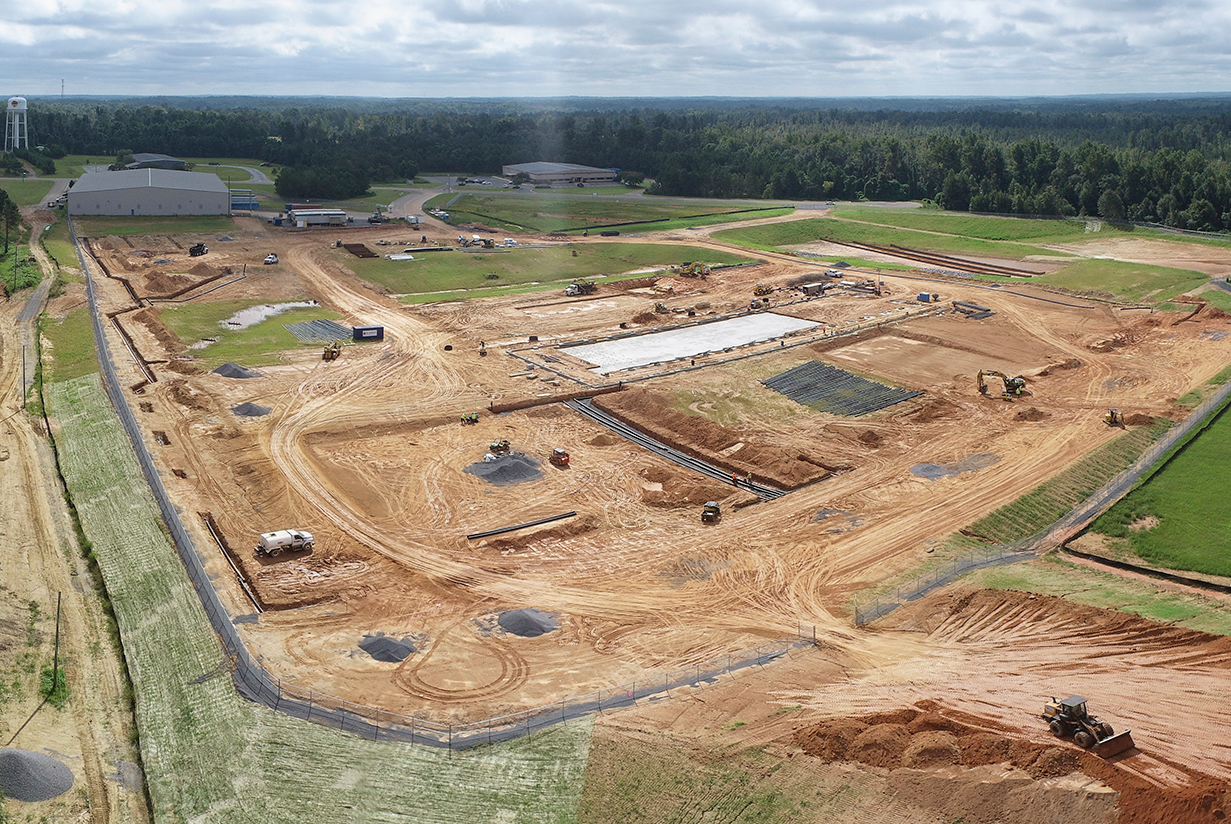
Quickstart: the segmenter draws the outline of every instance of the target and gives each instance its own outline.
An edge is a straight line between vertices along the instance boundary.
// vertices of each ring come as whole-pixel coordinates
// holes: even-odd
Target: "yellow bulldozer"
[[[1116,734],[1110,724],[1101,720],[1088,712],[1085,698],[1075,695],[1059,701],[1054,698],[1045,704],[1042,717],[1055,737],[1060,738],[1071,736],[1076,744],[1104,758],[1108,758],[1136,747],[1129,730]]]
[[[1123,428],[1125,425],[1123,414],[1118,410],[1114,408],[1109,408],[1106,414],[1102,417],[1103,422],[1112,427],[1119,427]]]
[[[327,361],[332,361],[337,360],[340,355],[342,348],[342,341],[335,340],[324,348],[322,355],[322,360]]]
[[[989,385],[985,382],[984,377],[994,377],[999,378],[1003,381],[1004,387],[1002,394],[1002,398],[1007,401],[1012,401],[1015,397],[1019,397],[1026,389],[1026,380],[1023,376],[1009,377],[1003,372],[992,370],[979,370],[977,380],[977,387],[980,394],[987,395]]]

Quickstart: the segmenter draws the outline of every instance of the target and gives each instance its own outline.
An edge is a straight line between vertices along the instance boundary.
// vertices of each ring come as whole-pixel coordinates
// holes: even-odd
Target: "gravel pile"
[[[250,402],[246,402],[231,408],[231,411],[237,415],[247,417],[257,417],[264,416],[270,413],[271,408],[265,407]]]
[[[241,366],[232,362],[228,362],[212,371],[225,377],[245,379],[260,377],[259,373]]]
[[[0,789],[5,797],[25,802],[37,802],[53,798],[71,789],[74,782],[71,770],[60,761],[40,753],[19,749],[0,749]]]
[[[505,486],[538,480],[544,475],[537,460],[522,453],[516,453],[500,457],[496,461],[474,463],[462,470],[497,486]]]
[[[366,635],[359,641],[359,647],[375,660],[390,663],[399,663],[417,651],[410,637],[399,639],[378,633],[374,635]]]
[[[501,613],[496,622],[508,633],[522,637],[538,637],[544,634],[558,629],[558,623],[552,615],[533,608],[525,608]]]

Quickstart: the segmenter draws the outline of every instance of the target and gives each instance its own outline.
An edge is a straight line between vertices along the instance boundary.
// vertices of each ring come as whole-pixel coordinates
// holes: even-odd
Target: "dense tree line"
[[[582,111],[538,102],[460,105],[419,101],[401,111],[370,102],[272,105],[174,107],[169,105],[40,104],[31,108],[31,132],[42,142],[76,154],[116,155],[118,147],[190,157],[254,157],[283,167],[277,191],[288,196],[345,197],[361,192],[373,181],[407,179],[420,170],[493,174],[504,164],[537,160],[559,160],[642,172],[654,181],[653,191],[684,196],[804,199],[932,199],[950,209],[1038,215],[1086,214],[1211,230],[1231,229],[1231,100],[1209,100],[1039,103],[958,108],[952,104],[879,110],[745,102],[702,109],[614,106]]]

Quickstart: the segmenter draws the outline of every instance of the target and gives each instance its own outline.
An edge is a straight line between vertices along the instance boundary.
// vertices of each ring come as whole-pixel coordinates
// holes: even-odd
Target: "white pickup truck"
[[[259,554],[271,557],[276,557],[284,551],[301,550],[311,551],[314,545],[314,539],[311,533],[301,530],[290,529],[259,534],[259,544],[255,547],[255,551]]]

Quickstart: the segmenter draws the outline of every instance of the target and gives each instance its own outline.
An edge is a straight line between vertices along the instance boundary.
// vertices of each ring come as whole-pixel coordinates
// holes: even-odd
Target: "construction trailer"
[[[831,284],[817,282],[813,283],[804,284],[799,287],[800,291],[806,296],[818,296],[823,294],[826,289],[831,288]]]
[[[336,209],[309,208],[288,210],[287,217],[292,224],[299,228],[320,225],[345,225],[350,221],[344,210]]]
[[[352,341],[359,342],[380,341],[384,339],[384,326],[372,325],[370,326],[360,326],[352,327]]]

